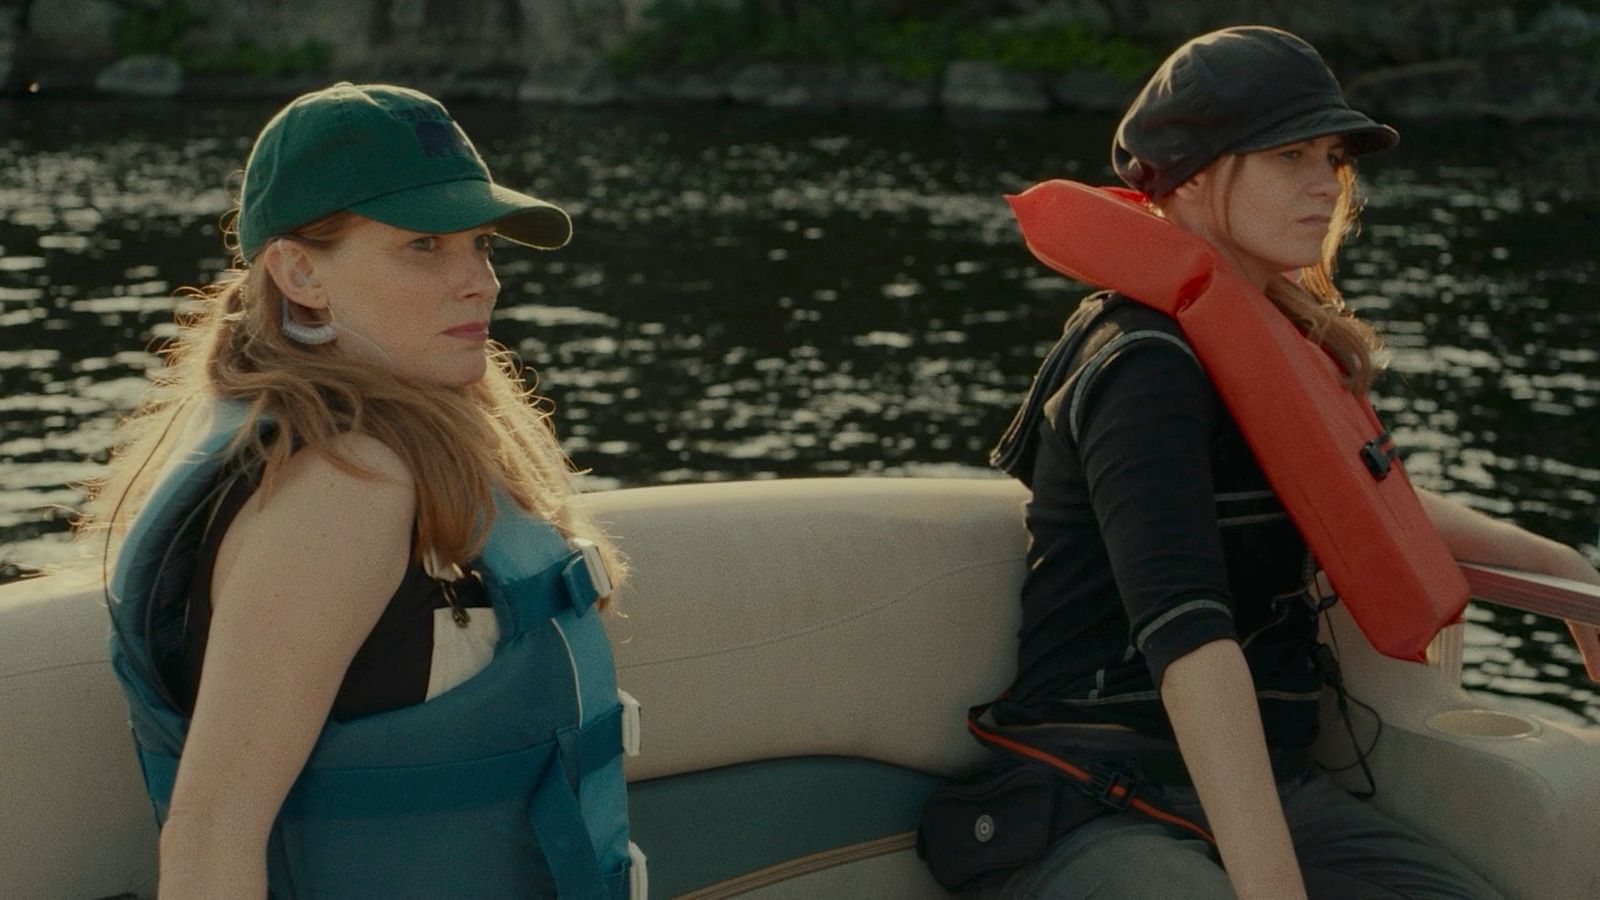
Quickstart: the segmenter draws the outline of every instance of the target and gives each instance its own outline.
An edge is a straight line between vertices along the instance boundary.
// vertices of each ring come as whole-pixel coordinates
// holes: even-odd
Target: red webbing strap
[[[982,743],[992,748],[1018,755],[1040,762],[1053,768],[1087,788],[1099,787],[1101,780],[1086,769],[1029,744],[987,729],[978,721],[990,704],[983,704],[969,708],[967,720],[968,730]],[[1215,839],[1207,829],[1192,821],[1162,809],[1136,796],[1131,785],[1121,781],[1106,783],[1102,792],[1090,791],[1098,797],[1101,793],[1118,802],[1112,806],[1131,808],[1150,817],[1193,833],[1211,844],[1215,844]]]

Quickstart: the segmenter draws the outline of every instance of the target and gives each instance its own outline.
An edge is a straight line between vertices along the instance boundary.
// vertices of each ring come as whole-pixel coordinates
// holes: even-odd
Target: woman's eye
[[[430,251],[436,249],[437,245],[437,238],[434,236],[425,236],[412,240],[409,244],[412,249],[424,251]]]
[[[1296,160],[1300,158],[1302,154],[1302,151],[1297,149],[1281,150],[1279,155],[1283,158],[1289,160]]]

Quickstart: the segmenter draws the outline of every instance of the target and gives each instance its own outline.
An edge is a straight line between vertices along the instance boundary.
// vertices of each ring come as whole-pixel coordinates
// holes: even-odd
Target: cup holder
[[[1536,736],[1540,730],[1538,723],[1521,715],[1488,709],[1454,709],[1431,714],[1425,721],[1428,728],[1444,734],[1468,738],[1509,740]]]

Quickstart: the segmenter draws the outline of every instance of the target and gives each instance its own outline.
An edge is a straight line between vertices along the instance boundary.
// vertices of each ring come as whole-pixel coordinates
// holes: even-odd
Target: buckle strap
[[[1079,765],[1022,740],[985,727],[980,720],[990,703],[971,707],[968,712],[967,728],[979,742],[995,750],[1046,765],[1067,778],[1086,794],[1118,811],[1131,809],[1194,834],[1214,845],[1216,840],[1206,828],[1188,819],[1158,807],[1138,795],[1140,782],[1124,771],[1101,764]]]
[[[600,595],[584,555],[581,551],[574,550],[566,559],[562,566],[561,577],[570,603],[573,609],[581,615],[596,603]]]
[[[570,785],[569,776],[560,752],[549,755],[528,810],[528,818],[562,900],[615,900],[617,882],[608,883],[601,870],[577,796]]]

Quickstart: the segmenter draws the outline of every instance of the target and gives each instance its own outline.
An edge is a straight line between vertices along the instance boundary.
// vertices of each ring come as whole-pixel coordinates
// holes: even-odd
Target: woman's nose
[[[1312,189],[1315,195],[1323,197],[1337,197],[1343,188],[1339,178],[1339,164],[1331,162],[1323,166],[1318,167],[1316,177],[1312,185]]]
[[[463,265],[462,281],[459,293],[462,299],[482,300],[486,298],[492,304],[497,298],[501,285],[491,261],[480,254],[475,252]]]

